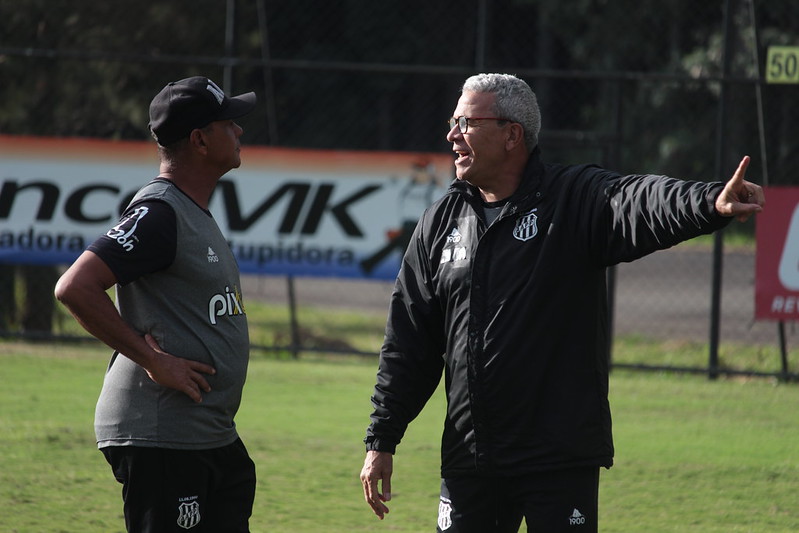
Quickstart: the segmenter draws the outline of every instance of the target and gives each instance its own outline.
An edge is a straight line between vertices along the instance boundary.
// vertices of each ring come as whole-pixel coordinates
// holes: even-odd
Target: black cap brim
[[[227,97],[227,104],[223,110],[222,109],[216,119],[217,120],[223,120],[239,118],[247,114],[253,110],[256,104],[256,94],[253,92],[249,92],[233,97]]]

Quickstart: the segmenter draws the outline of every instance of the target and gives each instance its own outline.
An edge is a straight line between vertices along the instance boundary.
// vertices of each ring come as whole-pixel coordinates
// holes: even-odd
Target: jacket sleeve
[[[404,257],[391,299],[388,315],[384,342],[381,351],[376,383],[371,400],[374,408],[364,441],[367,449],[394,453],[408,425],[420,412],[435,390],[440,380],[444,363],[445,339],[442,309],[435,295],[428,250],[422,231],[424,216],[417,226]]]
[[[594,236],[602,239],[603,261],[606,265],[635,260],[655,251],[668,248],[681,242],[703,234],[711,233],[726,226],[732,219],[718,214],[715,209],[715,200],[724,186],[719,182],[684,181],[665,176],[645,175],[615,176],[606,174],[600,181],[602,190],[595,197],[599,205],[595,212],[600,217],[592,222],[594,228],[606,228]]]

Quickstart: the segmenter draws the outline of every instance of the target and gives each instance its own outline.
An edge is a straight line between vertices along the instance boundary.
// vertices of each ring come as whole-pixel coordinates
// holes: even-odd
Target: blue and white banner
[[[444,193],[452,177],[452,158],[445,154],[297,150],[247,146],[242,147],[242,166],[222,177],[208,205],[238,259],[242,272],[284,275],[394,279],[410,232],[424,209]],[[154,143],[0,136],[0,263],[37,264],[70,264],[89,244],[116,224],[118,217],[136,191],[156,175],[159,166]]]

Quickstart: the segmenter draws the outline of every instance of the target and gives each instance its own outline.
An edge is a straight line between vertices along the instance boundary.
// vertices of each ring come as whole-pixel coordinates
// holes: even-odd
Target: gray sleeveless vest
[[[95,431],[99,447],[122,445],[184,449],[207,449],[228,445],[237,438],[234,417],[239,407],[248,364],[249,340],[237,263],[214,219],[171,183],[159,180],[150,183],[138,192],[130,205],[146,199],[165,201],[175,210],[177,225],[177,246],[175,260],[169,268],[140,278],[124,286],[117,286],[117,306],[123,319],[141,334],[151,333],[163,350],[173,355],[210,364],[217,370],[214,376],[205,376],[213,390],[203,394],[203,402],[198,404],[183,393],[154,383],[143,369],[122,354],[115,353],[110,362],[95,412]]]

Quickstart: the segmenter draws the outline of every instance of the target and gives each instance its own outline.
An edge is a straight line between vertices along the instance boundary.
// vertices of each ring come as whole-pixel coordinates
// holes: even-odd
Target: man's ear
[[[524,131],[522,126],[518,123],[511,123],[507,129],[506,144],[506,149],[509,151],[514,149],[524,142]]]
[[[205,151],[206,147],[205,137],[202,130],[198,128],[199,129],[195,129],[190,133],[189,140],[190,145],[196,150]]]

